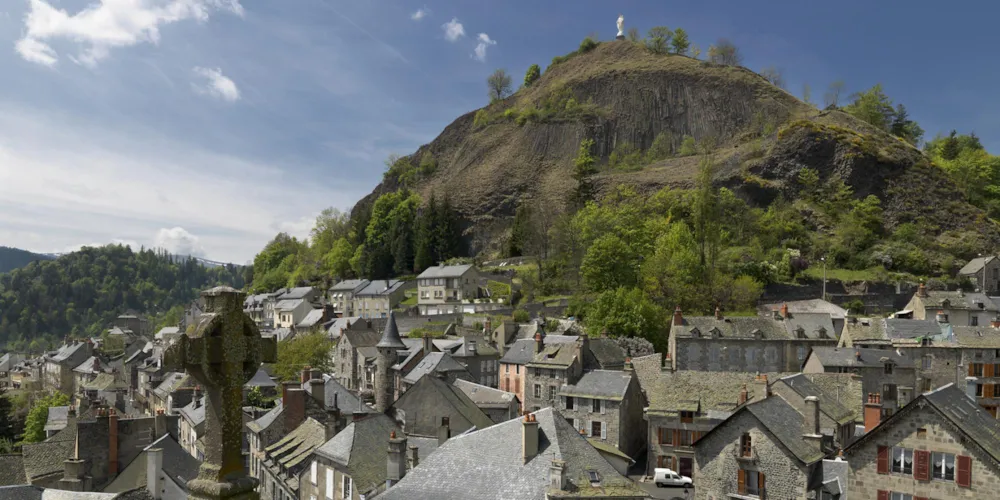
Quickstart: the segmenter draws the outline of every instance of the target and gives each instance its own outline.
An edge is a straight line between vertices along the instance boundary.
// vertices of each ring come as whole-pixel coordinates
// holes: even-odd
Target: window
[[[551,401],[555,401],[557,396],[556,394],[557,392],[557,387],[555,386],[549,386],[548,391],[548,399]]]
[[[520,374],[520,365],[515,365],[515,372],[516,374]]]
[[[342,478],[342,488],[343,498],[348,499],[352,497],[352,480],[349,476],[345,475]]]
[[[602,400],[594,399],[592,401],[592,411],[596,413],[601,412],[602,406]]]
[[[673,430],[671,429],[660,427],[658,430],[659,444],[664,445],[673,445]]]
[[[807,348],[802,346],[801,346],[797,348],[797,359],[802,362],[805,358],[807,354]]]
[[[542,396],[542,386],[539,384],[534,384],[534,397],[537,398],[541,398]]]
[[[691,446],[694,439],[693,435],[693,431],[681,430],[679,433],[679,441],[678,446]]]
[[[587,471],[588,473],[589,479],[592,484],[598,484],[601,482],[601,478],[598,472],[594,471],[590,470],[592,471]]]
[[[740,457],[752,457],[751,442],[751,437],[749,433],[745,433],[741,436],[740,445]]]
[[[510,370],[509,371],[510,365],[508,364],[503,364],[505,373],[509,374]]]
[[[927,432],[926,428],[918,428],[917,431],[917,438],[922,439],[926,439],[927,433]]]
[[[891,492],[889,496],[890,500],[914,500],[912,495],[908,494],[895,492]]]
[[[680,414],[680,419],[682,423],[692,423],[693,421],[694,416],[694,412],[690,411],[681,411]]]
[[[932,461],[931,465],[932,471],[932,477],[935,479],[950,481],[954,481],[955,477],[955,455],[951,454],[934,452],[932,455]]]
[[[885,363],[884,368],[884,373],[890,376],[893,372],[893,367],[892,363]]]
[[[326,471],[326,481],[325,488],[326,498],[329,500],[333,500],[334,496],[334,478],[333,469],[327,468]]]
[[[574,409],[574,398],[571,396],[566,396],[565,399],[565,409],[570,410]]]
[[[313,485],[317,485],[317,462],[313,461],[311,464],[310,476],[310,480]]]
[[[922,369],[926,370],[931,369],[932,365],[932,356],[928,355],[925,355],[922,360]]]
[[[984,397],[984,388],[983,384],[976,384],[976,386],[975,393],[976,397]]]
[[[911,475],[913,472],[913,450],[899,447],[893,447],[892,450],[891,472]]]
[[[970,375],[978,377],[982,377],[984,373],[984,364],[980,363],[973,363]]]
[[[601,437],[603,440],[607,436],[604,434],[605,430],[602,422],[598,421],[593,421],[591,424],[591,435],[594,437]]]
[[[970,326],[978,326],[978,316],[974,315],[971,315],[970,318]]]
[[[740,469],[738,472],[738,493],[742,495],[763,497],[765,489],[764,482],[765,475],[758,471],[753,471]]]

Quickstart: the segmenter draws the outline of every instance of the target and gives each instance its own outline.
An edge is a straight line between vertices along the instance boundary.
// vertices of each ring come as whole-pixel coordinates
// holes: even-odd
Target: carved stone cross
[[[262,362],[274,362],[276,358],[276,344],[274,338],[262,338],[255,323],[241,310],[245,294],[230,287],[219,287],[201,292],[207,307],[206,313],[200,316],[194,334],[184,334],[164,352],[164,367],[173,370],[185,370],[198,381],[207,395],[206,414],[205,457],[197,478],[187,483],[191,499],[207,500],[230,499],[259,499],[255,489],[257,481],[246,474],[242,461],[241,448],[243,430],[242,411],[242,387],[254,375]]]

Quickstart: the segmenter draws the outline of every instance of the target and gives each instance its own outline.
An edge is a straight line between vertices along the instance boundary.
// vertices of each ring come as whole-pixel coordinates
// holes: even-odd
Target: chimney
[[[746,403],[748,399],[748,392],[747,385],[743,384],[739,394],[738,404],[741,405]]]
[[[488,339],[492,338],[493,331],[492,327],[491,318],[487,316],[484,323],[484,334]]]
[[[544,346],[543,339],[540,332],[536,332],[534,339],[535,342],[534,347],[534,354],[537,354],[541,352]]]
[[[147,491],[154,500],[161,500],[163,495],[164,485],[162,468],[163,464],[163,456],[162,449],[156,448],[147,449],[147,471],[146,469]]]
[[[524,416],[522,423],[522,439],[523,461],[526,464],[538,454],[539,448],[539,425],[536,420],[534,414],[529,413]]]
[[[75,406],[70,406],[68,410],[66,425],[66,429],[67,428],[71,429],[76,427],[77,423],[77,412]]]
[[[196,385],[194,389],[192,399],[194,403],[194,408],[199,408],[202,403],[201,398],[201,394],[200,385]]]
[[[290,433],[300,425],[305,420],[305,391],[299,387],[293,382],[285,382],[283,385],[283,409],[285,425],[285,432]]]
[[[154,429],[155,435],[153,440],[158,439],[167,433],[166,416],[164,410],[160,409],[159,411],[158,409],[154,418]]]
[[[334,393],[333,406],[327,410],[327,418],[325,424],[325,439],[328,441],[334,437],[339,432],[340,428],[341,410],[340,412],[338,401],[338,394]]]
[[[780,310],[782,318],[785,319],[789,318],[789,313],[787,303],[783,303]]]
[[[717,306],[715,309],[715,319],[720,321],[724,319],[720,308],[717,304]]]
[[[923,298],[927,298],[928,296],[927,289],[925,283],[921,282],[918,287],[917,294],[918,297]]]
[[[417,467],[419,463],[418,450],[417,445],[410,445],[407,449],[407,461],[408,469],[412,470]]]
[[[58,489],[80,492],[90,491],[89,482],[85,477],[85,469],[86,461],[74,458],[64,460],[64,477],[59,482]]]
[[[323,380],[313,378],[309,383],[309,392],[314,401],[318,402],[321,406],[325,404],[325,384]]]
[[[423,341],[423,350],[425,356],[433,351],[433,343],[429,333],[425,332],[422,339]]]
[[[677,305],[674,312],[672,324],[674,326],[683,326],[683,318],[681,309],[679,305]]]
[[[861,360],[862,362],[862,356],[860,350],[861,349],[856,349],[855,352],[855,360],[860,362]]]
[[[438,431],[438,440],[439,446],[443,445],[451,436],[449,417],[441,417],[441,424]]]
[[[864,406],[864,423],[865,433],[869,432],[879,424],[881,419],[882,411],[881,395],[878,393],[869,393],[867,402]]]
[[[301,370],[300,377],[300,382],[304,387],[312,379],[311,368],[312,367],[306,366]]]
[[[390,488],[401,480],[405,475],[407,470],[405,452],[407,448],[407,439],[405,437],[398,437],[394,429],[390,435],[388,447],[387,466],[387,474],[386,487]]]
[[[114,478],[118,473],[118,417],[115,409],[111,408],[108,413],[109,437],[108,478]]]
[[[754,382],[755,386],[755,394],[757,389],[760,389],[761,398],[765,398],[771,396],[771,389],[768,383],[768,379],[766,374],[758,374],[755,378]]]
[[[804,441],[810,444],[818,450],[822,451],[822,435],[820,429],[820,405],[818,397],[814,396],[809,396],[805,398],[805,409],[802,427],[802,433]]]
[[[991,327],[995,329],[1000,329],[1000,317],[996,317],[991,320]]]
[[[625,360],[623,367],[623,371],[630,374],[630,375],[634,375],[634,365],[633,365],[631,357],[626,357]]]
[[[550,483],[549,490],[565,491],[566,487],[566,462],[558,459],[553,459],[550,466]]]
[[[936,321],[939,323],[948,323],[948,321],[944,312],[939,310],[936,315]]]

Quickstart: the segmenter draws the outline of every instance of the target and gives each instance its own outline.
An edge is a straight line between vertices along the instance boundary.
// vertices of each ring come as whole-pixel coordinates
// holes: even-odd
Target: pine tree
[[[596,161],[591,152],[595,142],[591,139],[586,139],[581,142],[579,149],[578,155],[574,161],[574,168],[573,177],[577,182],[577,187],[572,196],[572,201],[576,206],[581,207],[589,201],[592,201],[595,195],[595,190],[592,179],[592,176],[597,173],[596,165]]]
[[[434,218],[437,208],[437,203],[434,195],[432,192],[428,206],[423,209],[418,218],[415,240],[414,270],[418,273],[434,265],[436,261],[434,253],[434,236],[433,232],[434,224]]]

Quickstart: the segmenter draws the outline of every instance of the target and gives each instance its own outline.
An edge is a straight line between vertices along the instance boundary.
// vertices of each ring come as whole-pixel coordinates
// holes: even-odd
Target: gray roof
[[[20,362],[24,359],[23,355],[15,353],[5,353],[0,359],[0,371],[10,371],[16,364]]]
[[[155,334],[155,338],[162,339],[164,335],[174,335],[180,333],[180,328],[175,326],[173,327],[165,327],[161,329]]]
[[[863,420],[864,396],[862,379],[850,373],[810,373],[804,375],[826,394],[834,399],[857,416],[858,420]]]
[[[300,321],[297,327],[304,328],[310,328],[314,326],[322,320],[325,311],[322,309],[313,309]]]
[[[405,349],[406,345],[401,340],[395,319],[395,311],[390,311],[388,319],[380,340],[375,346],[379,348],[390,348]]]
[[[755,373],[743,372],[707,372],[685,370],[671,371],[661,371],[657,363],[636,361],[654,361],[653,355],[641,358],[633,359],[637,377],[648,401],[648,410],[653,413],[673,415],[680,411],[699,411],[704,415],[725,418],[737,408],[743,386],[747,388],[749,401],[762,397],[764,393],[764,384]],[[767,380],[772,382],[791,373],[763,373]]]
[[[91,374],[100,373],[100,362],[96,356],[91,356],[85,360],[75,367],[73,369],[74,372]]]
[[[281,464],[282,471],[304,463],[309,457],[325,440],[325,426],[310,416],[291,432],[273,444],[265,448],[268,458]]]
[[[647,498],[631,481],[621,476],[597,450],[555,410],[547,408],[534,413],[538,426],[539,437],[538,454],[525,464],[523,459],[522,438],[523,417],[449,439],[394,486],[379,497],[385,500],[407,500],[417,498],[432,498],[438,500],[466,500],[509,499],[544,500],[548,491],[550,467],[553,459],[563,460],[566,465],[565,474],[573,490],[580,496],[593,496],[599,492],[610,498]],[[587,471],[597,472],[603,481],[599,488],[591,487]]]
[[[452,372],[468,372],[467,368],[446,353],[438,352],[433,352],[426,355],[402,380],[409,384],[414,384],[426,375],[433,372],[439,372],[443,373]]]
[[[185,418],[193,424],[191,425],[197,426],[204,422],[205,418],[205,412],[206,406],[203,402],[196,407],[194,400],[186,406],[180,409],[181,418]]]
[[[317,448],[316,453],[337,463],[346,468],[353,480],[358,493],[365,494],[385,482],[387,473],[388,441],[392,432],[402,432],[394,421],[384,414],[375,414],[358,420],[352,421],[346,428]],[[421,456],[421,468],[425,462]]]
[[[275,310],[292,310],[298,307],[305,302],[303,299],[286,299],[278,302],[274,307]]]
[[[920,298],[924,305],[925,309],[975,310],[996,311],[1000,310],[994,302],[989,297],[982,293],[976,292],[950,291],[927,291],[927,297]]]
[[[516,340],[501,359],[501,363],[510,364],[519,364],[524,365],[529,363],[533,360],[534,354],[534,340],[530,338]],[[580,337],[574,336],[567,336],[549,335],[544,338],[544,345],[552,344],[574,342]]]
[[[27,480],[17,485],[10,485],[0,486],[0,500],[42,500],[43,488],[31,485],[27,485]]]
[[[333,408],[336,400],[336,405],[343,413],[357,412],[372,413],[375,411],[366,404],[353,393],[331,377],[325,377],[324,396],[324,403],[326,408]]]
[[[27,443],[22,446],[23,459],[25,472],[29,479],[33,479],[55,473],[61,473],[64,468],[63,462],[72,456],[74,451],[77,431],[77,426],[68,426],[47,440],[39,443]]]
[[[990,348],[995,349],[1000,348],[1000,330],[993,328],[988,325],[973,327],[965,327],[953,326],[952,330],[955,342],[961,347],[976,348]]]
[[[378,343],[381,338],[381,334],[375,330],[367,329],[354,330],[349,329],[344,331],[344,337],[346,337],[352,347],[356,348],[363,347],[373,347]]]
[[[619,369],[623,367],[625,359],[625,354],[614,339],[606,337],[590,338],[588,344],[589,353],[585,357],[585,368],[590,369],[598,368],[607,369]],[[551,336],[547,336],[544,341],[549,344]]]
[[[482,411],[477,404],[460,389],[444,380],[434,377],[424,377],[411,388],[402,394],[398,400],[393,403],[393,407],[403,408],[408,413],[421,413],[445,416],[450,415],[460,416],[470,423],[474,428],[481,429],[491,426],[494,422]],[[411,428],[407,426],[407,432],[423,435],[434,435],[438,429],[436,425],[431,429],[422,429],[419,421]],[[440,398],[428,397],[428,393],[419,391],[423,388],[440,394]],[[463,432],[468,429],[452,427],[456,432]],[[419,394],[421,398],[416,397],[410,398],[410,394]],[[429,402],[436,406],[432,408],[427,408]],[[457,418],[452,425],[457,425]],[[452,408],[441,407],[446,405]]]
[[[82,342],[75,342],[71,344],[61,346],[51,358],[52,361],[59,362],[64,361],[71,357],[86,344]]]
[[[185,372],[172,372],[164,375],[163,381],[153,391],[156,395],[165,400],[167,396],[179,389],[187,382],[191,379]]]
[[[277,387],[277,383],[273,381],[269,374],[263,368],[259,368],[252,378],[248,382],[244,384],[244,387]]]
[[[883,320],[886,336],[890,339],[899,339],[925,337],[941,335],[942,331],[942,325],[933,320],[922,320],[890,318]]]
[[[497,350],[489,343],[485,337],[473,336],[465,336],[458,340],[457,347],[450,353],[456,357],[491,356],[498,355]],[[472,344],[475,344],[475,349],[471,349]]]
[[[67,426],[67,421],[69,406],[53,406],[48,408],[48,417],[44,429],[46,431],[58,431],[63,429]]]
[[[277,297],[278,300],[281,301],[293,299],[302,299],[315,290],[311,287],[297,287],[295,288],[285,289],[281,291]]]
[[[460,277],[466,273],[470,269],[474,267],[474,266],[470,264],[465,265],[445,266],[433,266],[427,269],[418,276],[417,279],[434,278],[455,278]]]
[[[827,313],[790,313],[783,323],[790,338],[803,338],[803,336],[812,339],[837,339],[836,331],[831,316]]]
[[[806,300],[790,301],[778,303],[764,304],[757,308],[760,313],[769,315],[781,310],[783,306],[787,306],[788,312],[793,316],[797,314],[808,313],[817,313],[826,314],[835,319],[843,319],[847,316],[848,311],[837,305],[822,299],[810,299]]]
[[[801,431],[804,417],[782,398],[772,396],[750,403],[741,409],[749,412],[798,460],[807,465],[823,459],[824,454],[802,439]],[[720,428],[721,425],[712,430]]]
[[[25,473],[25,469],[23,459],[23,455],[19,454],[0,454],[0,486],[23,485],[28,483],[28,479]],[[0,499],[4,498],[0,495]]]
[[[880,368],[890,361],[900,368],[914,368],[914,361],[904,354],[894,349],[852,348],[844,348],[820,346],[812,348],[809,357],[817,357],[824,367],[855,367]]]
[[[623,371],[599,370],[586,371],[575,384],[561,386],[560,395],[576,396],[599,399],[622,400],[625,396],[627,390],[632,379],[632,373]]]
[[[789,339],[789,334],[782,321],[764,317],[726,317],[720,320],[713,316],[703,316],[699,317],[684,317],[682,325],[672,325],[670,335],[679,338],[691,338],[695,337],[710,338],[717,336],[727,339],[756,339],[758,331],[762,340]]]
[[[337,338],[341,335],[340,330],[345,328],[345,331],[361,317],[347,317],[335,318],[330,324],[327,331],[333,338]]]
[[[187,481],[197,478],[201,462],[186,452],[174,438],[168,433],[158,439],[143,450],[147,451],[153,449],[162,449],[162,471],[181,487],[186,489]],[[141,486],[145,486],[146,471],[144,466],[138,474],[142,482]]]
[[[277,421],[282,412],[282,402],[280,398],[276,402],[275,407],[257,419],[249,422],[246,424],[249,429],[254,432],[259,433],[267,429],[276,421]]]
[[[959,270],[958,275],[972,275],[982,271],[985,265],[997,258],[994,256],[987,256],[985,257],[979,257],[971,259],[968,263]]]
[[[517,398],[514,393],[508,392],[460,379],[456,379],[452,384],[461,391],[480,408],[506,408]]]
[[[369,283],[368,279],[351,279],[341,281],[334,285],[330,289],[331,292],[354,292]]]
[[[852,317],[845,323],[845,327],[841,339],[843,345],[850,347],[856,342],[872,344],[873,343],[889,343],[886,333],[885,319],[879,318],[856,318]]]
[[[804,399],[811,396],[817,397],[819,401],[820,411],[832,419],[832,420],[841,424],[854,420],[861,420],[862,415],[856,413],[842,404],[835,395],[827,394],[819,385],[814,383],[803,374],[796,374],[779,379],[778,383],[783,383],[789,387]]]
[[[364,288],[356,292],[354,296],[374,296],[387,295],[395,292],[406,283],[399,280],[373,280],[367,284]]]

